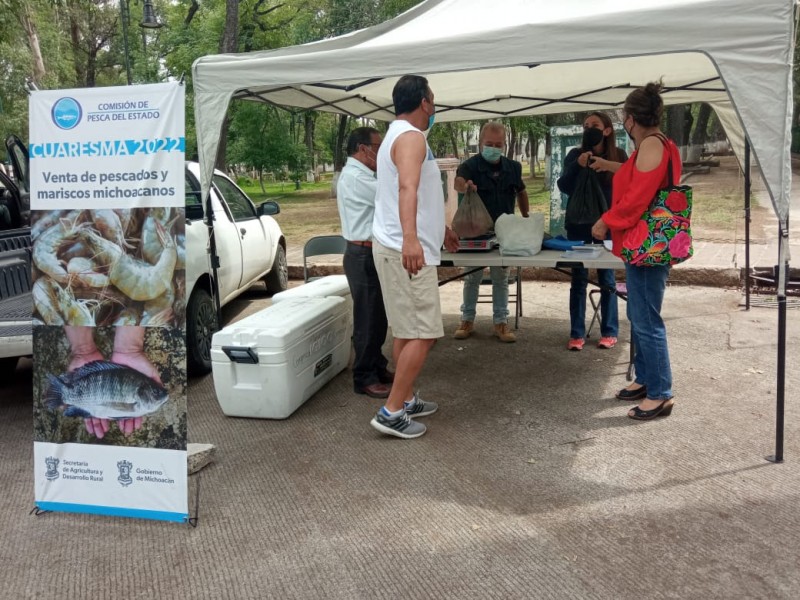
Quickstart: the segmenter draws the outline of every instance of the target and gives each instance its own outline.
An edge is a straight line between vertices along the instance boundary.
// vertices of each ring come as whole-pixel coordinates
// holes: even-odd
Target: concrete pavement
[[[568,286],[554,282],[525,281],[523,319],[516,344],[501,344],[491,337],[490,313],[480,311],[476,336],[462,342],[446,336],[435,347],[419,381],[422,396],[440,402],[440,412],[425,419],[430,432],[418,440],[404,441],[379,435],[368,424],[381,402],[353,394],[350,372],[341,373],[285,421],[234,419],[221,415],[210,376],[189,382],[189,441],[217,444],[217,462],[189,480],[191,493],[201,484],[199,528],[154,522],[67,514],[28,515],[33,502],[30,377],[24,365],[15,388],[4,387],[0,406],[0,526],[1,598],[373,599],[382,598],[522,599],[539,598],[641,599],[646,598],[796,598],[800,589],[800,511],[800,411],[795,401],[800,384],[800,323],[790,310],[787,397],[786,463],[778,466],[763,460],[773,449],[775,386],[775,310],[766,308],[739,309],[739,291],[695,286],[669,286],[665,306],[675,378],[676,407],[671,417],[643,424],[624,417],[629,405],[612,397],[625,383],[626,343],[608,352],[588,345],[582,353],[568,353]],[[262,290],[254,290],[225,309],[226,320],[240,318],[269,304]],[[441,288],[446,332],[452,332],[458,321],[460,285]],[[621,340],[628,337],[627,323],[622,323]]]
[[[200,487],[199,527],[69,514],[28,515],[33,503],[30,361],[23,363],[14,382],[5,382],[0,394],[0,563],[3,575],[0,599],[114,598],[277,599],[580,599],[795,598],[800,594],[800,468],[800,409],[795,401],[800,384],[800,320],[789,310],[785,464],[775,465],[763,459],[774,450],[776,343],[776,312],[770,308],[741,309],[739,289],[669,285],[665,302],[677,404],[671,417],[642,424],[624,416],[629,404],[614,400],[614,392],[626,384],[627,344],[601,351],[589,343],[582,353],[568,353],[568,285],[540,280],[523,282],[524,315],[516,344],[500,344],[491,335],[490,307],[480,308],[474,337],[461,341],[446,337],[436,345],[418,383],[423,397],[440,402],[440,412],[424,419],[430,431],[417,441],[381,437],[368,423],[382,402],[353,394],[350,371],[339,374],[286,421],[227,419],[218,408],[211,375],[189,382],[189,441],[215,443],[217,462],[190,479],[190,497]],[[700,245],[696,257],[675,271],[741,267],[742,245]],[[254,289],[224,309],[226,323],[270,305],[262,289]],[[460,285],[440,288],[447,334],[459,323]],[[766,225],[755,266],[771,266],[777,256]],[[627,322],[621,319],[621,341],[629,336]]]

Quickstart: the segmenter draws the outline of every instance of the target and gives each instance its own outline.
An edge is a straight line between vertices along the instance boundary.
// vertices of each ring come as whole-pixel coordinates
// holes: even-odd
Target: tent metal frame
[[[510,117],[516,114],[559,103],[580,105],[603,106],[610,108],[620,108],[625,101],[612,102],[595,100],[585,97],[611,90],[631,90],[641,86],[628,82],[598,88],[559,98],[508,95],[494,96],[459,105],[451,105],[437,104],[437,114],[455,110],[471,111],[482,114],[491,114],[497,117]],[[370,116],[383,111],[393,114],[393,105],[379,105],[364,95],[359,93],[332,101],[327,101],[305,88],[311,87],[349,92],[386,79],[379,77],[362,80],[357,83],[340,85],[328,83],[317,83],[282,86],[260,92],[242,90],[233,94],[232,99],[256,100],[283,108],[288,107],[269,98],[269,95],[290,90],[304,94],[318,103],[304,108],[304,110],[318,110],[331,107],[336,112],[356,118],[373,118]],[[690,90],[717,94],[726,92],[725,88],[707,87],[697,87],[714,82],[721,82],[721,77],[717,76],[677,86],[663,88],[662,95],[678,91]],[[529,100],[532,104],[509,111],[492,110],[476,107],[497,101],[499,99]],[[373,109],[367,112],[355,113],[339,105],[350,100],[357,100],[370,105]],[[533,68],[539,65],[519,65]]]
[[[269,96],[275,93],[290,90],[302,93],[318,103],[302,109],[309,110],[331,109],[335,112],[355,118],[371,118],[378,113],[384,112],[393,115],[393,106],[378,104],[359,92],[330,102],[306,89],[310,87],[348,92],[355,91],[385,79],[384,77],[375,77],[343,85],[322,82],[282,86],[258,92],[243,89],[234,93],[230,99],[256,100],[278,107],[288,109],[294,108],[273,100]],[[611,90],[634,89],[640,86],[627,82],[603,87],[560,98],[552,98],[529,96],[496,96],[459,105],[437,104],[437,112],[443,113],[456,110],[469,111],[502,118],[558,103],[619,108],[625,101],[614,102],[593,100],[588,96]],[[770,462],[783,463],[785,416],[786,311],[787,309],[786,286],[789,270],[789,261],[783,250],[788,250],[788,219],[785,227],[779,224],[779,251],[778,264],[774,267],[778,313],[778,348],[777,365],[775,453],[767,457]],[[745,176],[744,197],[745,229],[745,310],[749,310],[751,305],[750,299],[751,285],[750,268],[751,178],[750,174],[751,158],[751,148],[748,136],[745,131],[744,148],[744,172]],[[677,86],[662,89],[663,96],[678,91],[688,90],[718,94],[726,92],[724,85],[718,88],[707,84],[722,83],[720,75]],[[478,107],[502,99],[511,99],[533,102],[527,106],[508,111],[494,111]],[[371,110],[358,114],[340,105],[354,99],[370,105]],[[538,63],[518,66],[537,67]],[[796,16],[800,20],[800,10]]]

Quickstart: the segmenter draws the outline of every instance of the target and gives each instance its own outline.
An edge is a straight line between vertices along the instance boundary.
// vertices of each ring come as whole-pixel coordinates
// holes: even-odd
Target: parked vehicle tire
[[[0,359],[0,379],[4,382],[10,382],[15,373],[18,362],[18,357],[4,357]]]
[[[271,295],[288,289],[288,262],[284,248],[279,243],[271,270],[264,278],[267,290]]]
[[[211,297],[205,289],[197,288],[193,292],[189,300],[186,311],[187,349],[187,365],[188,373],[194,376],[206,374],[211,371],[211,359],[210,355],[213,335],[219,328],[215,306]]]

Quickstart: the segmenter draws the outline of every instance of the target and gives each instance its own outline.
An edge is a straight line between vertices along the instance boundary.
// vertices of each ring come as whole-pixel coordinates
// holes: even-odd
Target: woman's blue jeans
[[[632,266],[626,263],[627,305],[627,315],[631,325],[631,331],[634,348],[635,383],[647,386],[647,399],[664,400],[672,398],[672,378],[665,325],[660,315],[670,266]]]
[[[602,337],[618,337],[618,306],[617,297],[614,292],[616,285],[614,271],[610,269],[597,269],[598,283],[602,286],[600,297],[600,328]],[[588,269],[582,268],[572,268],[572,275],[569,300],[570,314],[570,338],[584,338],[586,334],[585,318],[586,306],[586,292],[588,280]]]

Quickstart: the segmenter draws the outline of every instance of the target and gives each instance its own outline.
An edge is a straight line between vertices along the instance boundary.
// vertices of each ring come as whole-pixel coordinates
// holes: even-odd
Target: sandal
[[[673,399],[669,399],[667,400],[663,400],[659,405],[652,409],[648,410],[642,410],[639,406],[635,406],[628,414],[628,417],[637,420],[650,420],[659,417],[666,417],[671,414],[674,403]]]
[[[646,398],[647,392],[646,386],[642,385],[641,387],[631,390],[627,388],[624,388],[617,392],[615,396],[618,400],[629,401],[633,401],[640,400]]]

